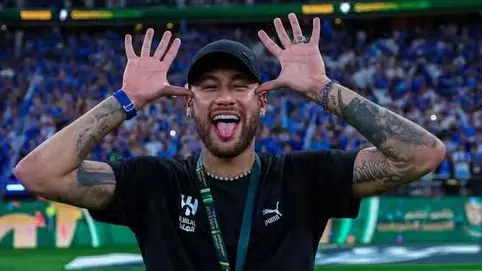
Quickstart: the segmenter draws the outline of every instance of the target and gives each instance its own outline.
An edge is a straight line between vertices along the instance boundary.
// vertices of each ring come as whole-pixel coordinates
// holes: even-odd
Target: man
[[[317,246],[328,219],[334,217],[357,217],[360,198],[380,193],[417,179],[435,169],[445,156],[445,148],[437,138],[419,126],[400,116],[371,102],[328,78],[318,47],[320,32],[320,19],[313,19],[313,32],[309,43],[303,36],[296,16],[290,13],[289,17],[294,37],[292,42],[278,17],[273,21],[283,48],[270,39],[264,31],[259,31],[259,37],[268,50],[279,59],[282,69],[278,79],[261,84],[254,54],[246,47],[238,43],[224,40],[209,44],[199,51],[189,71],[187,88],[171,86],[166,79],[166,74],[180,47],[180,39],[175,39],[168,50],[171,33],[166,31],[153,56],[150,56],[153,29],[147,30],[140,56],[135,55],[130,35],[126,35],[125,44],[128,62],[124,73],[122,89],[41,144],[17,165],[15,173],[25,186],[39,196],[89,209],[97,220],[129,226],[137,238],[147,270],[312,270]],[[277,88],[288,88],[303,95],[339,116],[352,125],[376,147],[353,152],[335,151],[300,152],[287,155],[254,154],[254,136],[267,105],[266,93]],[[201,155],[182,160],[151,157],[139,157],[108,163],[84,160],[92,149],[102,138],[141,108],[161,96],[186,96],[188,117],[193,117],[203,146]]]

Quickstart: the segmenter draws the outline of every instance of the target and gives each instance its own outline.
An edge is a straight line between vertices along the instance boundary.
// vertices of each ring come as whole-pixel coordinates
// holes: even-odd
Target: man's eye
[[[208,91],[212,91],[216,89],[216,86],[214,85],[206,85],[202,87],[203,90]]]
[[[234,85],[234,88],[238,90],[247,90],[248,88],[248,86],[246,85]]]

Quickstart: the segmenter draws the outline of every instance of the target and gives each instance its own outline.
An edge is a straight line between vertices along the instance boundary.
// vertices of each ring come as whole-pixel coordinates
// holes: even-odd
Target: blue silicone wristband
[[[126,120],[128,120],[134,118],[137,114],[137,112],[135,106],[132,102],[127,95],[124,90],[121,89],[116,91],[113,95],[118,101],[122,106],[126,114]]]

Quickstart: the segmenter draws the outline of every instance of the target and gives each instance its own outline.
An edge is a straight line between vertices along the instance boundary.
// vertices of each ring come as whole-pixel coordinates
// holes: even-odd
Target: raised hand
[[[139,109],[145,105],[163,96],[192,96],[191,90],[182,87],[171,86],[167,80],[167,73],[179,50],[181,41],[177,38],[169,45],[172,35],[169,31],[164,32],[163,36],[153,56],[150,56],[152,40],[154,33],[154,29],[148,29],[144,38],[140,56],[137,56],[133,48],[131,35],[125,35],[125,49],[127,60],[127,64],[124,72],[122,88],[133,102],[136,108]]]
[[[297,18],[295,14],[291,13],[288,17],[292,28],[294,38],[293,42],[288,35],[282,23],[281,19],[278,18],[274,19],[274,25],[280,41],[284,49],[278,45],[262,30],[258,32],[259,38],[266,47],[279,61],[281,65],[281,71],[278,77],[274,80],[264,83],[256,90],[260,93],[279,88],[289,88],[309,97],[313,97],[319,88],[329,81],[326,75],[325,68],[318,46],[320,35],[320,21],[318,17],[313,20],[313,28],[311,38],[309,42],[304,37]]]

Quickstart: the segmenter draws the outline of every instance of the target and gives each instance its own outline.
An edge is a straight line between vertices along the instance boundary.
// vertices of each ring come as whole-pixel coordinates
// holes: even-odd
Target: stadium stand
[[[7,8],[69,8],[128,8],[137,7],[166,6],[170,7],[177,6],[191,6],[196,7],[200,6],[219,5],[246,4],[259,4],[298,3],[316,3],[329,2],[326,0],[304,0],[300,1],[290,0],[67,0],[69,1],[61,0],[4,0],[0,5],[0,10],[2,7]]]
[[[440,26],[390,30],[389,34],[355,27],[340,28],[325,20],[320,46],[330,76],[340,82],[355,89],[372,100],[397,112],[422,125],[443,139],[448,151],[447,157],[437,171],[411,186],[398,190],[393,194],[437,195],[449,192],[444,188],[453,178],[475,191],[480,189],[482,161],[482,111],[479,107],[482,103],[482,27],[462,24],[445,24]],[[125,62],[122,33],[96,30],[76,32],[48,29],[30,31],[0,31],[0,170],[7,173],[16,157],[20,158],[59,129],[79,116],[119,87]],[[320,107],[300,97],[287,96],[284,92],[278,92],[269,98],[270,106],[258,135],[257,150],[280,153],[304,149],[323,149],[330,148],[353,149],[367,146],[367,142],[351,127],[335,116],[322,111]],[[189,155],[200,150],[200,143],[191,121],[185,118],[184,101],[179,99],[163,99],[145,108],[135,120],[126,122],[120,129],[105,138],[92,154],[92,159],[108,160],[140,155],[151,155],[168,157]],[[199,47],[215,39],[228,38],[241,41],[254,49],[262,61],[263,79],[269,80],[279,73],[279,67],[256,38],[256,28],[249,25],[192,28],[177,34],[183,41],[181,51],[171,69],[170,83],[183,86],[190,59]],[[143,33],[138,34],[136,41],[140,43]],[[464,189],[455,193],[470,193]]]

